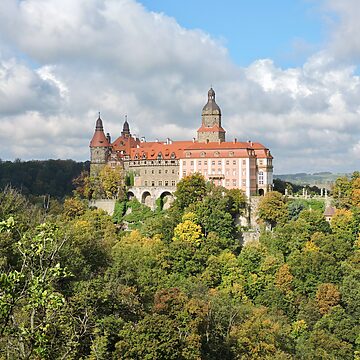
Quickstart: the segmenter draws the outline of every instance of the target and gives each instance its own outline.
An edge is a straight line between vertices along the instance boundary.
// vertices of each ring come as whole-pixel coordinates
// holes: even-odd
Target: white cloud
[[[359,61],[360,57],[360,24],[359,20],[360,16],[360,8],[358,0],[324,0],[324,7],[328,12],[329,42],[329,50],[338,58],[344,61]]]
[[[225,48],[203,31],[183,29],[174,19],[161,14],[149,12],[141,5],[132,0],[2,0],[0,4],[0,57],[0,153],[3,158],[36,158],[63,157],[84,160],[88,158],[88,147],[98,110],[102,112],[106,129],[114,138],[120,133],[124,116],[128,114],[132,132],[150,139],[171,137],[175,139],[192,138],[200,124],[200,115],[210,83],[215,87],[218,102],[223,112],[223,123],[229,139],[260,141],[270,147],[275,157],[275,172],[294,171],[351,170],[357,167],[355,154],[359,146],[360,131],[359,118],[360,79],[355,74],[355,66],[338,62],[330,47],[311,56],[302,67],[284,69],[277,67],[269,58],[256,61],[244,69],[232,63]]]

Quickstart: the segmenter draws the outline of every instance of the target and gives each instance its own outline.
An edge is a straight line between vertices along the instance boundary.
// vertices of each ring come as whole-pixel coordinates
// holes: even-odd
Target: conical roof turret
[[[106,137],[104,132],[103,123],[99,112],[98,120],[97,118],[94,134],[90,143],[90,147],[109,147],[111,146],[109,142],[107,137]]]
[[[130,129],[129,124],[127,120],[127,115],[125,115],[125,121],[123,125],[123,129],[121,133],[122,136],[130,136]]]

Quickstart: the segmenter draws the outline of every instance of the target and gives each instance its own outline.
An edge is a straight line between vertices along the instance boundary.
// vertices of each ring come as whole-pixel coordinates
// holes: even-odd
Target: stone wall
[[[105,211],[111,216],[113,215],[115,207],[116,200],[114,199],[102,199],[98,200],[93,200],[89,202],[89,206],[92,206],[101,209]]]

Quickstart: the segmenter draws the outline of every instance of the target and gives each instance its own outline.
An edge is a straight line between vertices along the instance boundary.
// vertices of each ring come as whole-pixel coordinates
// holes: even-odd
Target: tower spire
[[[100,112],[98,112],[98,118],[96,122],[96,126],[95,130],[98,131],[103,131],[103,124],[102,120],[100,116]]]
[[[123,126],[123,131],[121,133],[122,136],[129,137],[130,135],[130,129],[129,124],[127,120],[127,113],[125,116],[125,120]]]

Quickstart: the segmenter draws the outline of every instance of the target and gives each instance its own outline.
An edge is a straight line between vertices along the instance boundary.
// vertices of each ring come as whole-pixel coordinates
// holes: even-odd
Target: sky
[[[99,110],[106,130],[114,139],[119,135],[126,114],[132,132],[149,140],[171,138],[175,140],[193,139],[201,121],[201,110],[206,102],[208,88],[213,85],[217,101],[222,110],[222,123],[228,140],[261,142],[270,149],[274,157],[275,174],[318,171],[349,172],[360,169],[360,79],[359,75],[360,47],[360,5],[358,0],[225,0],[221,1],[189,0],[177,1],[159,0],[0,0],[0,158],[4,160],[19,158],[23,160],[56,158],[82,160],[89,160],[89,145]]]

